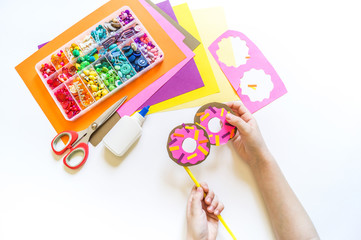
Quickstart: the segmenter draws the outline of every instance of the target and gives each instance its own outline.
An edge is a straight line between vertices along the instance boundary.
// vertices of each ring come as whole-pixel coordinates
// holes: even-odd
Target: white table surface
[[[190,121],[195,113],[196,108],[150,115],[145,122],[143,136],[125,158],[114,157],[101,143],[96,147],[90,147],[90,156],[83,169],[76,174],[68,174],[58,157],[52,154],[50,144],[55,132],[15,70],[15,66],[35,51],[37,45],[54,37],[107,1],[14,1],[4,0],[0,2],[1,45],[1,89],[0,188],[0,239],[185,239],[185,205],[192,183],[184,170],[168,159],[165,144],[169,131],[180,123]],[[323,239],[360,239],[361,201],[361,140],[361,86],[360,67],[361,43],[359,6],[357,1],[347,0],[341,2],[321,0],[290,1],[274,0],[236,1],[227,0],[221,1],[198,0],[188,2],[192,9],[216,6],[224,6],[230,28],[241,31],[254,41],[273,65],[285,83],[289,93],[255,114],[265,139],[292,187],[308,212]],[[273,239],[272,231],[261,199],[249,169],[236,155],[231,144],[212,149],[209,159],[199,166],[192,168],[198,179],[209,183],[226,205],[223,216],[239,239]],[[218,239],[231,239],[221,225]],[[53,13],[63,14],[56,19]],[[171,1],[176,5],[184,1]]]

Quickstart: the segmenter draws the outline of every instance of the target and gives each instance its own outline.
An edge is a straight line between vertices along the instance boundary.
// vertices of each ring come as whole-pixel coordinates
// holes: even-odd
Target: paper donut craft
[[[169,135],[167,146],[168,153],[171,159],[180,165],[185,166],[189,166],[198,164],[205,160],[208,157],[210,149],[210,141],[207,132],[201,127],[191,123],[187,123],[178,126],[173,129]],[[191,139],[197,144],[194,147],[194,151],[190,152],[183,148],[183,144],[187,139]]]
[[[233,113],[233,112],[227,105],[220,103],[216,102],[212,102],[201,107],[197,112],[194,118],[194,122],[198,125],[202,126],[208,134],[211,144],[217,146],[222,145],[226,143],[236,135],[237,128],[230,124],[226,120],[226,116],[228,112]],[[215,118],[220,121],[221,127],[220,131],[216,132],[212,132],[209,126],[210,121]]]
[[[189,166],[197,165],[202,162],[209,156],[210,148],[212,144],[217,146],[226,143],[236,135],[236,128],[229,124],[226,120],[226,116],[228,112],[234,113],[227,105],[221,103],[213,102],[201,107],[197,112],[194,118],[194,123],[184,123],[174,128],[169,135],[166,147],[170,158],[176,163],[184,168],[197,187],[201,187],[199,183],[188,167]],[[220,125],[221,129],[216,132],[211,132],[209,124],[212,119],[215,119]],[[234,240],[236,238],[224,220],[221,215],[217,215],[218,218],[232,237]],[[189,140],[192,144],[189,144]]]
[[[167,143],[167,149],[169,156],[173,161],[182,166],[189,166],[196,165],[204,161],[209,155],[211,145],[215,145],[218,146],[226,143],[235,136],[236,131],[236,127],[233,126],[226,121],[226,116],[228,112],[234,113],[227,105],[221,103],[213,102],[201,107],[197,112],[194,118],[194,123],[184,123],[176,127],[170,132]],[[217,132],[211,132],[209,125],[210,121],[215,118],[220,121],[221,129]],[[189,140],[193,142],[192,150],[186,149],[184,143]]]

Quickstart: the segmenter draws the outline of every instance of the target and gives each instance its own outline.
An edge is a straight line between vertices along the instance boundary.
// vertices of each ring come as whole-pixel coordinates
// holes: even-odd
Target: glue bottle
[[[123,116],[110,131],[106,135],[103,140],[104,145],[114,154],[117,156],[121,156],[125,154],[128,150],[136,141],[140,137],[142,133],[142,125],[145,120],[145,116],[149,110],[149,106],[145,107],[139,112],[134,113],[132,116]]]

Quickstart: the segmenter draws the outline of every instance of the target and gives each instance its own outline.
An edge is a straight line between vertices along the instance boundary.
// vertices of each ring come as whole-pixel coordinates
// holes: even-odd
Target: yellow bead
[[[80,68],[80,64],[76,63],[75,65],[76,69],[79,69]]]
[[[90,75],[89,78],[90,80],[94,80],[96,78],[94,76]]]
[[[105,95],[109,93],[108,92],[105,88],[103,91],[102,89],[102,95],[105,96]]]
[[[95,97],[96,102],[97,101],[101,98],[97,96],[98,97]]]
[[[90,71],[90,75],[95,77],[96,75],[97,77],[97,73],[94,71]]]
[[[84,70],[84,72],[83,70],[84,74],[88,76],[89,74],[89,70]]]
[[[93,92],[98,91],[98,87],[95,85],[91,85],[91,89]]]
[[[94,85],[94,82],[93,81],[89,81],[88,84],[90,85]]]

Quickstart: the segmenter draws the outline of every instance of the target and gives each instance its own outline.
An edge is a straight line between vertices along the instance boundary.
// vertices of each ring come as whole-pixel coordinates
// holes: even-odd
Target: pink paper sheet
[[[209,50],[235,90],[243,103],[250,111],[252,113],[262,108],[288,92],[284,84],[273,67],[254,43],[247,37],[243,33],[231,30],[228,30],[220,36],[209,46]],[[249,58],[246,63],[237,67],[229,66],[219,60],[217,53],[221,40],[229,38],[230,37],[236,37],[246,42],[246,44],[249,49]],[[242,90],[242,81],[246,81],[246,75],[252,71],[257,71],[259,70],[263,71],[269,78],[267,87],[269,86],[268,96],[260,99],[252,99],[251,95],[245,92],[250,90],[245,88],[257,88],[250,91],[254,91],[261,86],[253,85],[246,85]],[[259,84],[265,86],[266,82],[259,82]]]
[[[120,116],[129,115],[133,114],[142,104],[146,101],[174,75],[188,62],[194,57],[194,53],[183,43],[184,36],[170,23],[159,13],[153,8],[144,0],[138,0],[150,13],[157,21],[160,25],[168,34],[186,56],[186,58],[172,69],[165,74],[150,85],[134,97],[128,101],[117,111]]]

